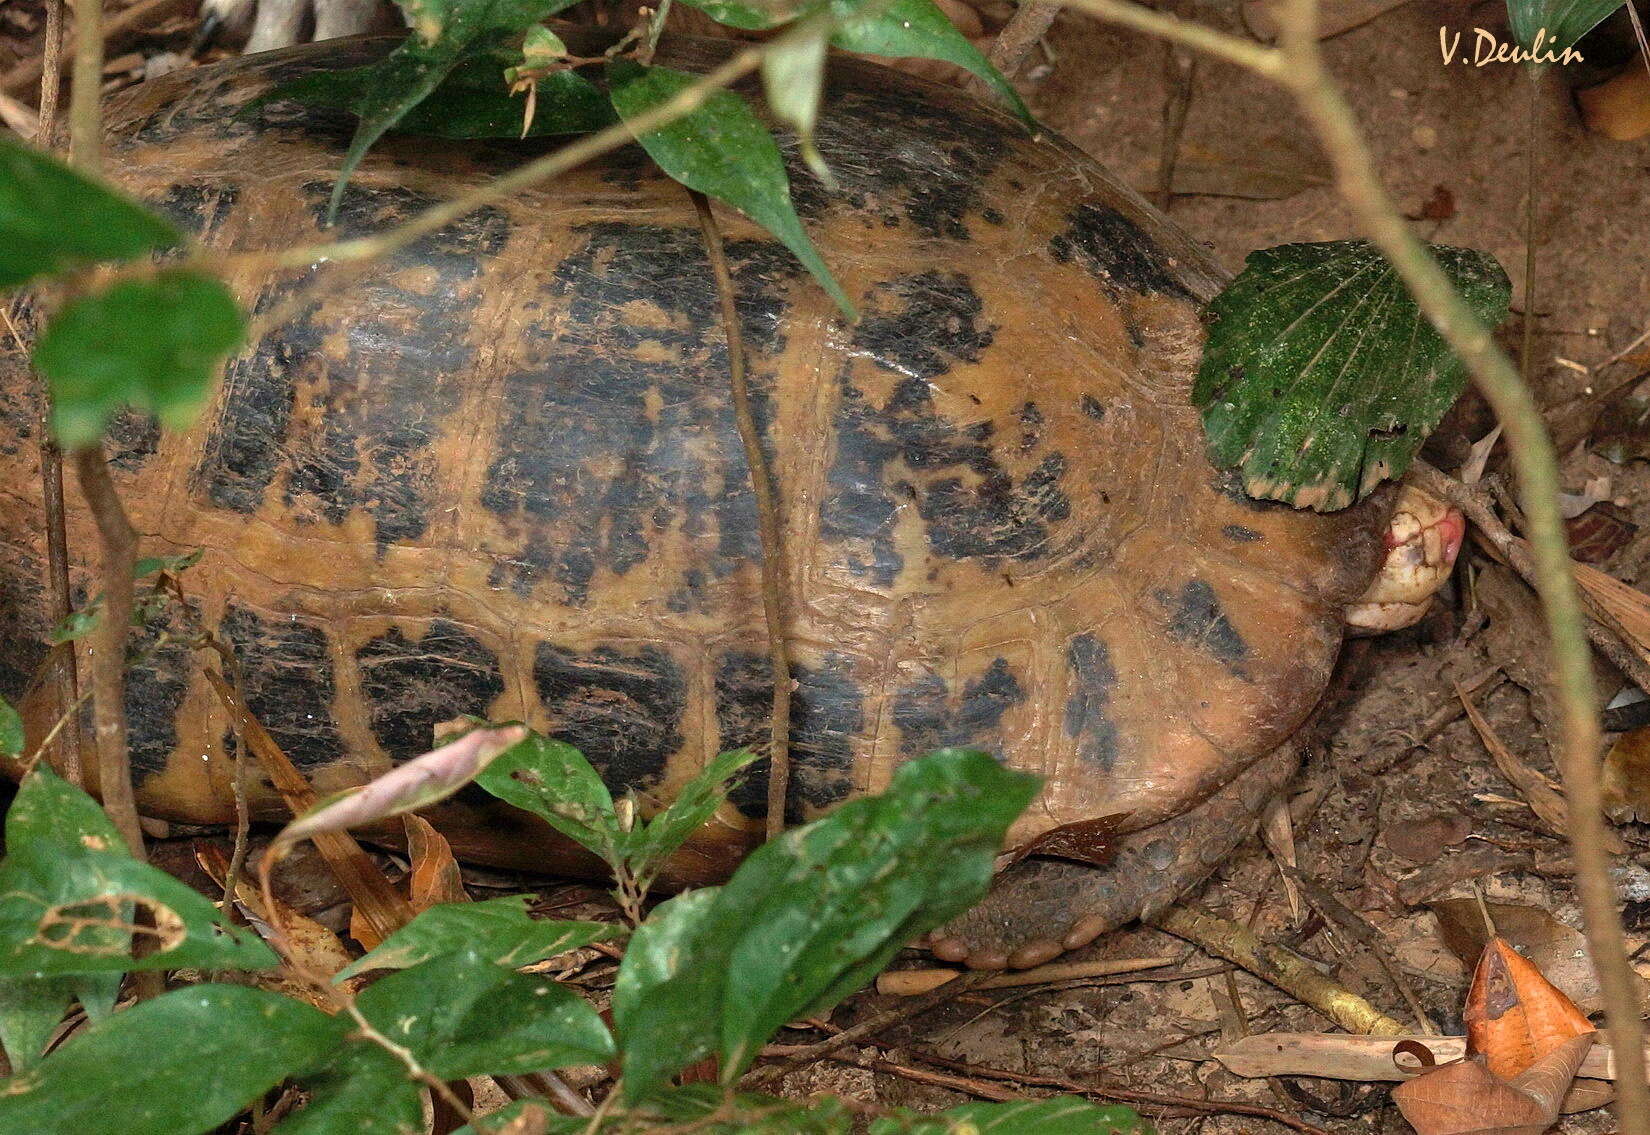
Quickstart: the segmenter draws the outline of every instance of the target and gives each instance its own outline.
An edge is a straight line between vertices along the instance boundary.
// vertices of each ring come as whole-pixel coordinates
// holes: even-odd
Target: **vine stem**
[[[1419,240],[1415,238],[1382,185],[1351,108],[1325,71],[1319,46],[1318,0],[1282,0],[1278,49],[1270,49],[1121,0],[1063,0],[1103,18],[1180,42],[1247,66],[1291,91],[1334,167],[1338,189],[1363,232],[1389,260],[1424,313],[1463,362],[1503,426],[1519,484],[1534,560],[1534,578],[1547,621],[1562,725],[1562,774],[1570,802],[1568,830],[1589,946],[1605,997],[1612,1047],[1618,1057],[1617,1118],[1622,1135],[1650,1135],[1650,1094],[1645,1079],[1642,1024],[1609,869],[1598,762],[1600,735],[1590,654],[1558,502],[1560,484],[1557,457],[1530,388]]]
[[[134,605],[134,571],[139,543],[108,471],[100,444],[75,451],[74,458],[80,485],[98,529],[102,546],[101,574],[104,598],[103,612],[93,631],[92,683],[94,694],[94,732],[98,762],[98,787],[103,806],[136,858],[144,859],[145,851],[131,782],[125,706],[125,648]]]
[[[789,734],[792,675],[786,635],[785,591],[786,568],[778,496],[773,474],[766,457],[751,404],[742,331],[736,305],[736,295],[719,227],[705,195],[690,189],[719,295],[728,357],[734,415],[746,459],[756,504],[761,547],[761,585],[772,675],[772,694],[766,824],[766,837],[771,839],[783,832],[790,775]]]

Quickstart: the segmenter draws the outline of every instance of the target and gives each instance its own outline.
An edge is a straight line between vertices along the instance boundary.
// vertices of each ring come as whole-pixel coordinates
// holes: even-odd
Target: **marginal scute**
[[[1116,208],[1085,203],[1073,208],[1066,228],[1051,241],[1050,250],[1058,261],[1076,260],[1107,285],[1137,292],[1191,298],[1191,293],[1177,277],[1164,252],[1153,238]]]

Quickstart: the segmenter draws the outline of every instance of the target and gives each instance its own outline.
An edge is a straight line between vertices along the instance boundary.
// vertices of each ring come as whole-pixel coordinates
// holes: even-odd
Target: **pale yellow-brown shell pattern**
[[[792,168],[805,225],[864,318],[850,326],[779,244],[721,207],[765,438],[782,493],[791,651],[797,662],[792,819],[885,786],[898,764],[939,745],[981,746],[1046,780],[1014,839],[1072,820],[1121,813],[1133,829],[1185,812],[1288,737],[1320,697],[1341,637],[1341,613],[1377,564],[1386,497],[1329,517],[1253,503],[1206,462],[1201,425],[1185,396],[1202,348],[1198,311],[1221,279],[1197,248],[1090,160],[954,93],[866,65],[835,64],[819,145],[843,186],[832,194]],[[729,404],[725,337],[692,202],[633,148],[471,217],[333,289],[232,366],[210,409],[184,434],[124,419],[111,451],[147,555],[205,549],[185,584],[205,623],[242,651],[251,705],[322,792],[360,782],[430,745],[433,724],[466,713],[525,721],[580,745],[614,785],[658,802],[717,751],[763,739],[768,692],[754,506]],[[382,51],[356,43],[251,59],[145,84],[112,112],[112,176],[227,249],[314,242],[351,120],[282,103],[234,117],[272,79]],[[141,806],[153,815],[214,822],[231,816],[228,718],[185,647],[163,648],[132,680],[133,747]],[[40,657],[42,544],[32,393],[19,356],[0,360],[0,631],[16,688]],[[375,231],[475,185],[545,145],[398,138],[375,147],[344,196],[343,233]],[[509,866],[558,866],[566,856],[546,831],[468,793],[436,813],[460,854]],[[761,778],[742,789],[676,872],[688,880],[722,872],[763,815]],[[232,282],[263,312],[295,290],[246,277]],[[90,525],[75,512],[72,543],[90,561]],[[278,797],[260,786],[256,811],[279,816]]]

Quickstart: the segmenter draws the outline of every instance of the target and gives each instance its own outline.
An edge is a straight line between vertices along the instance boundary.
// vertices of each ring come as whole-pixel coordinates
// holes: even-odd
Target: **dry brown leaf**
[[[409,814],[402,817],[410,862],[409,899],[414,910],[421,913],[434,905],[469,901],[469,896],[464,886],[459,866],[447,840],[427,821],[416,815]]]
[[[1496,932],[1585,1014],[1603,1009],[1603,997],[1584,933],[1555,919],[1546,911],[1535,907],[1505,903],[1485,903]],[[1441,940],[1465,965],[1481,958],[1490,938],[1478,902],[1471,899],[1448,899],[1427,904],[1438,920]],[[1650,984],[1639,978],[1637,984],[1641,1007],[1650,1008]]]
[[[1472,820],[1459,812],[1445,812],[1393,823],[1385,826],[1382,832],[1382,842],[1395,854],[1413,863],[1422,864],[1434,861],[1449,848],[1465,841],[1472,831]]]
[[[1610,501],[1601,501],[1565,523],[1573,558],[1584,563],[1595,564],[1604,562],[1631,543],[1638,530],[1627,511]]]
[[[1591,1033],[1565,1040],[1519,1076],[1509,1081],[1489,1071],[1481,1057],[1472,1057],[1433,1069],[1393,1089],[1393,1097],[1405,1119],[1416,1129],[1417,1135],[1541,1135],[1557,1120],[1560,1103],[1593,1041]]]
[[[1642,822],[1650,822],[1650,726],[1622,734],[1613,744],[1603,763],[1602,778],[1606,810],[1625,819],[1637,819]]]
[[[1572,1001],[1505,940],[1497,936],[1485,947],[1473,976],[1463,1016],[1467,1027],[1469,1053],[1485,1056],[1487,1070],[1503,1079],[1511,1080],[1537,1065],[1546,1055],[1574,1037],[1592,1034],[1594,1027]]]
[[[1593,603],[1620,628],[1628,640],[1628,644],[1646,661],[1650,663],[1650,596],[1587,564],[1577,563],[1573,567],[1575,578],[1589,601]]]
[[[1114,845],[1118,830],[1127,815],[1112,815],[1085,821],[1070,823],[1051,829],[1012,849],[1000,857],[1002,867],[1028,857],[1063,859],[1095,866],[1105,866],[1115,854]]]
[[[1252,200],[1281,200],[1310,189],[1332,184],[1334,172],[1315,145],[1286,135],[1272,133],[1255,136],[1232,137],[1217,139],[1218,150],[1190,141],[1182,143],[1174,165],[1173,192],[1178,195],[1216,196]],[[1151,176],[1154,183],[1159,174],[1153,169]]]
[[[1457,684],[1456,691],[1470,721],[1504,777],[1520,791],[1538,818],[1555,834],[1562,836],[1568,831],[1567,803],[1555,782],[1529,765],[1508,749],[1462,688]],[[1608,832],[1613,854],[1622,850],[1619,838]]]
[[[330,978],[352,962],[355,956],[331,930],[275,897],[273,908],[266,904],[263,893],[254,880],[243,873],[237,881],[234,897],[237,906],[260,935],[273,942],[273,926],[277,921],[284,935],[283,942],[286,954],[309,970]],[[196,860],[219,887],[224,886],[230,860],[217,845],[201,842],[195,845]],[[311,990],[307,1000],[331,1012],[334,1005]]]
[[[1606,82],[1576,92],[1575,96],[1582,120],[1588,129],[1617,141],[1630,141],[1650,133],[1650,75],[1636,59],[1633,64]]]

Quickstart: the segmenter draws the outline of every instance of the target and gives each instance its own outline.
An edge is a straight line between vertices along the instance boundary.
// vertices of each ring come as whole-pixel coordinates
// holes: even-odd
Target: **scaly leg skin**
[[[1055,859],[1027,859],[1011,867],[996,879],[985,899],[968,913],[930,935],[929,948],[938,959],[984,970],[1020,969],[1042,964],[1064,952],[1086,945],[1103,932],[1165,909],[1205,878],[1254,832],[1267,802],[1283,789],[1299,766],[1299,750],[1293,742],[1260,759],[1212,797],[1184,814],[1123,837],[1111,862],[1105,868]]]

